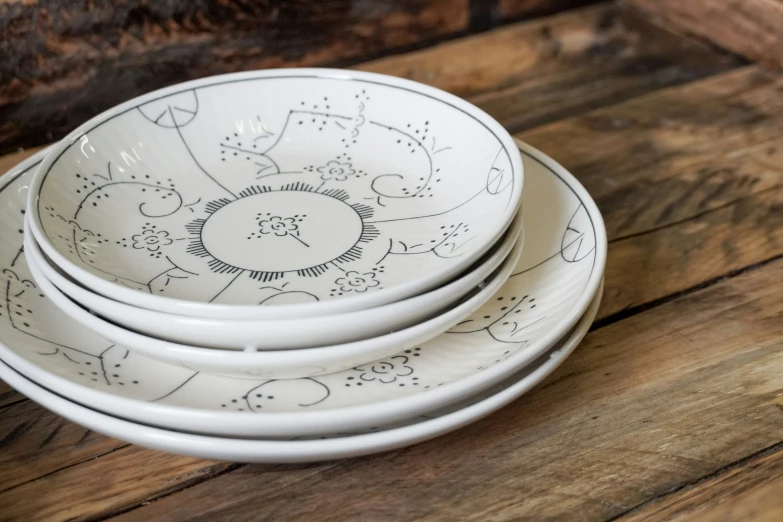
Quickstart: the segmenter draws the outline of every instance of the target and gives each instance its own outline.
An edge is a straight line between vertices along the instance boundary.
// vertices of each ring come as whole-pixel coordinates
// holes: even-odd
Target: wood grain
[[[336,63],[446,37],[467,30],[469,18],[468,0],[393,0],[382,2],[359,2],[351,0],[254,2],[249,0],[182,2],[174,0],[75,3],[69,6],[55,0],[20,1],[0,1],[0,94],[0,153],[49,142],[103,110],[145,92],[190,79],[239,70]]]
[[[115,440],[109,439],[68,421],[41,408],[31,401],[24,401],[4,407],[0,416],[0,466],[4,470],[0,477],[0,491],[12,490],[21,484],[49,474],[57,470],[110,452],[128,444]],[[6,512],[0,506],[0,513]]]
[[[681,169],[713,157],[779,136],[783,122],[780,116],[783,100],[780,95],[783,84],[777,75],[769,74],[755,66],[748,66],[689,84],[663,89],[569,119],[542,126],[519,135],[524,140],[557,158],[559,162],[576,174],[591,193],[607,194],[619,184],[631,185],[648,174],[649,168]]]
[[[778,94],[783,85],[780,79],[752,67],[684,86],[668,89],[522,134],[521,138],[555,156],[583,182],[607,217],[608,229],[613,232],[607,268],[605,296],[599,318],[661,299],[782,254],[777,233],[780,199],[777,137],[783,129],[783,109]],[[730,206],[727,202],[754,192],[753,184],[759,185],[762,176],[765,180],[756,197],[747,197]],[[647,192],[644,184],[656,179],[655,194]],[[723,171],[737,167],[739,158],[746,171]],[[636,201],[627,195],[636,192]],[[703,182],[710,175],[713,181]]]
[[[555,13],[562,10],[574,8],[598,2],[595,0],[499,0],[499,7],[500,15],[503,19],[510,20],[517,20],[534,16],[538,16]]]
[[[4,407],[24,400],[26,398],[17,392],[11,387],[0,379],[0,410]]]
[[[623,522],[639,522],[657,520],[685,522],[731,521],[736,522],[755,520],[772,522],[783,519],[783,452],[779,444],[714,476],[687,486],[661,498],[649,502],[632,511],[619,519]]]
[[[584,112],[590,109],[619,102],[663,87],[684,83],[731,69],[739,65],[737,60],[659,29],[626,10],[607,3],[496,30],[489,33],[445,43],[430,49],[362,64],[356,68],[403,77],[435,86],[467,99],[489,113],[512,132]]]
[[[783,186],[783,156],[783,140],[774,138],[746,148],[730,151],[680,169],[661,168],[657,165],[642,167],[631,176],[637,181],[630,183],[622,177],[616,180],[616,185],[603,193],[595,192],[607,226],[607,233],[611,241],[615,242],[679,223],[733,204],[740,199],[747,198]]]
[[[510,27],[421,51],[363,64],[357,68],[412,78],[469,98],[514,131],[648,92],[660,87],[683,83],[737,66],[737,60],[663,31],[622,9],[606,4]],[[308,54],[296,60],[285,61],[271,50],[252,46],[244,60],[215,56],[223,51],[216,43],[206,50],[213,27],[193,35],[196,51],[190,47],[181,50],[177,34],[159,37],[157,54],[151,55],[147,45],[130,39],[109,56],[97,54],[93,60],[112,62],[99,66],[89,61],[62,66],[65,77],[53,84],[52,76],[25,83],[24,94],[4,97],[0,81],[0,123],[0,152],[53,140],[103,109],[138,94],[185,79],[234,70],[311,64],[328,62],[325,56]],[[422,16],[418,24],[427,24],[435,15]],[[428,0],[439,5],[457,0]],[[431,7],[441,15],[450,9]],[[406,17],[400,23],[404,34]],[[98,93],[88,98],[83,92]],[[72,60],[71,55],[57,59]]]
[[[9,490],[0,493],[0,510],[3,520],[69,520],[100,516],[107,509],[118,505],[140,503],[151,495],[163,495],[175,488],[186,487],[206,476],[211,476],[230,468],[228,464],[210,463],[206,461],[157,452],[150,452],[134,446],[128,446],[104,455],[97,462],[100,466],[75,466],[65,467],[46,476],[46,480],[30,481]],[[80,502],[72,501],[77,496]]]
[[[783,25],[783,4],[778,0],[704,0],[692,1],[670,0],[626,0],[627,4],[649,15],[657,17],[661,23],[669,25],[676,29],[696,35],[724,48],[755,61],[779,67],[783,64],[783,35],[780,29]]]
[[[335,466],[296,468],[283,471],[272,467],[250,466],[161,499],[117,518],[121,520],[149,520],[166,515],[168,520],[297,520],[316,510],[326,520],[606,520],[630,510],[637,505],[730,464],[780,441],[783,419],[778,403],[783,385],[783,323],[782,262],[777,262],[593,332],[563,367],[542,386],[491,417],[437,440],[386,454],[343,462]]]

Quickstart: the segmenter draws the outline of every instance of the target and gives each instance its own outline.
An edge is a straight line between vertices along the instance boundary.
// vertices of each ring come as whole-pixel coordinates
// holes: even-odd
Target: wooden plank
[[[764,259],[771,253],[779,252],[775,220],[765,225],[764,214],[774,208],[775,200],[766,200],[779,179],[776,153],[767,154],[777,139],[774,135],[776,114],[772,103],[779,80],[748,69],[622,104],[583,118],[576,118],[523,134],[539,140],[548,135],[556,136],[558,129],[574,138],[553,143],[559,146],[552,155],[565,158],[587,173],[576,171],[598,197],[602,207],[635,193],[634,201],[642,202],[645,183],[662,199],[647,202],[651,218],[641,216],[636,224],[614,228],[617,234],[640,233],[660,224],[662,212],[670,203],[663,195],[686,201],[666,219],[682,220],[700,213],[699,219],[676,226],[661,228],[648,236],[631,237],[612,245],[607,276],[607,292],[602,316],[655,299],[661,292],[661,280],[670,279],[664,285],[664,291],[681,290],[723,274],[723,270]],[[589,147],[590,133],[580,133],[585,121],[600,121],[607,112],[623,118],[636,118],[643,123],[629,131],[629,140],[666,145],[652,148],[660,154],[648,154],[642,173],[620,166],[632,164],[632,158],[619,147],[614,152],[613,145],[617,138],[610,125],[598,126],[592,133],[595,141],[609,152],[601,158]],[[701,111],[723,103],[738,104],[755,115],[766,109],[764,123],[750,124],[745,113],[738,109],[719,133],[717,128],[719,120],[703,119]],[[671,275],[671,267],[683,257],[683,231],[693,231],[686,241],[701,245],[692,258],[692,269]],[[719,241],[735,234],[733,227],[743,231],[739,258],[729,259],[721,254]],[[677,117],[672,125],[663,129],[644,120],[654,107],[679,107],[679,112],[662,113],[664,117]],[[627,220],[638,204],[629,208],[615,205],[606,213],[610,224]],[[721,182],[704,187],[702,171],[711,172],[722,167],[728,169]],[[755,208],[754,212],[735,212],[725,205],[743,197],[758,199],[744,205]],[[744,92],[754,93],[758,108],[739,98]],[[702,102],[689,114],[684,108],[692,97]],[[711,139],[717,142],[721,150],[712,152],[703,142]],[[101,458],[79,465],[88,468],[100,465]],[[724,185],[723,194],[710,197],[714,190]],[[681,150],[675,147],[675,139],[685,143]],[[709,262],[706,268],[699,263],[706,258]],[[640,262],[647,256],[655,262]],[[583,151],[584,159],[572,150]],[[124,491],[118,491],[118,498],[123,498]],[[682,198],[690,192],[693,199]]]
[[[692,1],[670,0],[626,0],[627,4],[650,16],[655,16],[663,23],[671,26],[676,29],[696,35],[724,48],[746,57],[751,60],[780,67],[783,63],[783,35],[780,29],[783,25],[783,4],[778,0],[704,0]]]
[[[380,3],[345,0],[268,2],[189,2],[129,0],[124,2],[91,2],[68,5],[49,0],[21,2],[0,1],[0,39],[3,58],[0,69],[0,153],[51,141],[102,110],[145,92],[190,79],[228,72],[274,67],[325,64],[364,57],[453,35],[468,29],[469,15],[468,0],[393,0]]]
[[[593,332],[565,364],[547,383],[489,418],[440,439],[382,455],[343,462],[335,466],[295,468],[282,472],[276,468],[253,465],[166,497],[117,518],[121,520],[151,520],[165,515],[169,521],[193,518],[243,520],[301,519],[316,510],[324,520],[607,520],[649,500],[779,442],[783,423],[779,401],[783,385],[783,322],[783,295],[778,287],[783,275],[783,262],[776,262]]]
[[[12,490],[21,484],[49,474],[57,470],[112,451],[128,444],[98,435],[45,410],[31,401],[24,401],[4,407],[0,416],[0,466],[4,471],[0,476],[0,491]],[[5,512],[0,508],[0,514]]]
[[[648,503],[618,519],[623,522],[638,522],[660,520],[684,522],[737,521],[751,520],[775,522],[783,519],[783,452],[778,445],[773,451],[766,451],[756,458],[749,459],[726,471]]]
[[[470,98],[514,131],[638,95],[665,86],[683,83],[735,67],[737,60],[663,31],[625,10],[606,4],[506,28],[418,52],[364,64],[358,68],[412,78]],[[97,112],[140,93],[186,79],[242,69],[333,63],[336,52],[351,53],[362,46],[345,37],[337,51],[296,55],[297,45],[330,37],[313,30],[283,58],[249,38],[235,48],[224,42],[216,42],[212,27],[185,34],[176,26],[172,35],[161,34],[154,37],[155,46],[129,37],[112,53],[92,52],[106,43],[101,40],[80,43],[91,50],[90,58],[77,61],[79,50],[45,59],[60,62],[58,72],[38,79],[47,69],[31,68],[19,89],[22,94],[5,94],[0,83],[0,153],[56,139]],[[439,31],[453,31],[459,27],[462,10],[451,5],[458,0],[415,0],[414,5],[434,4],[419,16],[399,14],[399,29],[384,31],[369,26],[367,40],[382,38],[375,33],[406,35],[413,26],[417,34],[437,25]],[[339,21],[334,32],[357,31]],[[333,0],[326,5],[345,3]]]
[[[165,494],[175,488],[185,487],[202,479],[230,468],[228,464],[215,463],[158,452],[152,452],[133,446],[128,446],[103,456],[100,460],[100,469],[93,466],[77,466],[67,467],[50,474],[42,481],[32,481],[0,493],[0,512],[3,520],[42,521],[81,519],[85,517],[99,517],[109,507],[142,502],[151,494]]]
[[[634,183],[626,183],[622,178],[617,180],[617,185],[604,193],[594,192],[605,220],[610,241],[614,242],[675,224],[733,204],[738,200],[772,190],[783,185],[783,156],[783,139],[774,138],[749,147],[719,155],[683,168],[672,170],[655,165],[644,167],[633,173]]]
[[[646,176],[649,168],[677,170],[725,153],[772,139],[781,133],[783,105],[779,92],[783,85],[779,77],[766,73],[753,65],[685,85],[668,88],[522,133],[519,137],[551,155],[575,174],[591,193],[598,197],[624,185],[629,186]]]
[[[629,11],[607,3],[500,29],[487,33],[442,44],[426,50],[388,58],[360,65],[359,69],[403,77],[435,86],[467,99],[486,111],[513,132],[634,97],[664,87],[684,83],[721,72],[737,66],[736,60],[655,27]]]
[[[505,20],[518,20],[555,13],[563,10],[576,8],[594,3],[596,3],[596,0],[500,0],[499,5],[500,16]]]
[[[743,269],[748,266],[783,255],[783,189],[779,186],[747,199],[705,214],[675,227],[669,227],[612,244],[605,274],[605,297],[600,314],[604,317],[655,301]]]
[[[0,409],[7,405],[16,403],[24,400],[26,398],[17,392],[10,386],[6,383],[0,379]]]

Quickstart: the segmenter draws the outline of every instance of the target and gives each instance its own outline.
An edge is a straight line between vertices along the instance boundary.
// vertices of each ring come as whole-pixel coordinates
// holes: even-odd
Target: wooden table
[[[601,520],[783,520],[783,148],[783,77],[712,46],[668,31],[626,6],[595,4],[356,66],[361,69],[408,77],[454,92],[490,112],[517,136],[550,154],[574,173],[598,202],[606,221],[610,242],[605,294],[598,319],[581,346],[546,382],[508,407],[455,433],[409,448],[354,460],[299,466],[237,465],[164,454],[107,438],[65,421],[0,383],[0,520],[116,519],[121,520]],[[34,151],[1,157],[2,171]]]

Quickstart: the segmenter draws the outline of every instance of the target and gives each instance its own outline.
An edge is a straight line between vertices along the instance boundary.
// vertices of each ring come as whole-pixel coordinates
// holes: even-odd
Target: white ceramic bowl
[[[44,276],[70,298],[100,316],[136,332],[172,342],[212,348],[231,349],[275,350],[313,348],[352,342],[386,334],[406,328],[444,311],[475,288],[494,272],[507,257],[516,243],[522,241],[522,215],[520,211],[503,239],[479,263],[453,282],[429,292],[397,302],[364,310],[329,316],[282,320],[250,320],[206,319],[175,315],[136,307],[106,298],[74,283],[49,264],[29,231],[29,223],[25,223],[25,251],[28,258],[32,258]]]
[[[457,276],[481,257],[504,233],[520,206],[524,178],[522,161],[511,137],[495,120],[469,103],[436,89],[406,80],[366,72],[319,69],[281,69],[220,76],[184,83],[131,100],[87,122],[52,148],[34,176],[28,202],[33,232],[44,252],[68,275],[99,294],[142,308],[186,316],[239,319],[277,319],[330,315],[386,304],[428,291]]]
[[[392,355],[430,340],[467,318],[482,306],[508,279],[521,255],[522,243],[517,243],[499,269],[476,291],[465,296],[460,304],[435,317],[411,327],[389,334],[350,343],[298,350],[266,351],[233,351],[212,349],[173,343],[132,332],[100,318],[73,302],[44,277],[34,258],[27,258],[27,264],[35,282],[46,297],[63,312],[92,331],[128,349],[142,353],[154,359],[175,364],[196,371],[256,379],[300,378],[337,372]]]

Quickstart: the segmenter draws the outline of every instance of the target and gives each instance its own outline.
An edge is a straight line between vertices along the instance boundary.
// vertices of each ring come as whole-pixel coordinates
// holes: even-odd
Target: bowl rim
[[[379,322],[379,316],[386,316],[403,308],[415,307],[420,317],[409,325],[395,329],[400,330],[425,321],[434,313],[443,314],[455,306],[475,289],[488,282],[514,251],[518,243],[524,244],[523,214],[520,210],[507,232],[496,245],[498,248],[482,258],[467,272],[462,273],[459,277],[436,289],[407,299],[371,308],[329,316],[294,319],[260,320],[195,318],[138,308],[103,296],[87,289],[70,280],[48,261],[33,237],[29,234],[29,219],[23,224],[25,253],[28,264],[34,264],[48,281],[78,307],[92,309],[105,321],[132,332],[170,343],[196,349],[220,349],[241,352],[241,347],[222,348],[192,344],[182,341],[157,337],[154,333],[128,327],[103,312],[100,306],[114,307],[113,315],[130,314],[140,314],[142,321],[152,321],[172,328],[174,321],[178,322],[177,328],[197,328],[205,335],[218,335],[228,329],[240,329],[248,336],[268,335],[267,328],[280,335],[305,325],[307,329],[318,329],[336,321],[340,323],[356,321]],[[254,364],[267,364],[273,366],[299,366],[321,358],[361,339],[336,343],[294,348],[258,348],[253,357],[264,360]],[[88,304],[84,298],[89,293],[94,301]],[[443,307],[444,302],[451,302],[449,306]],[[454,293],[454,288],[461,288],[458,293]],[[389,329],[385,324],[379,330]]]
[[[494,118],[474,105],[443,90],[410,80],[377,73],[340,69],[318,68],[283,68],[225,74],[180,83],[139,96],[109,109],[87,121],[50,148],[34,174],[28,191],[27,211],[34,237],[43,250],[59,268],[88,288],[107,297],[133,305],[154,310],[197,317],[264,319],[278,319],[330,315],[388,303],[412,296],[435,287],[464,270],[484,254],[505,232],[516,214],[521,203],[525,180],[524,165],[513,138]],[[45,233],[40,214],[39,197],[43,184],[61,156],[85,136],[103,124],[144,104],[188,90],[265,78],[309,78],[354,81],[400,88],[448,105],[478,122],[497,139],[508,156],[512,169],[512,193],[497,230],[480,237],[479,246],[472,253],[449,265],[394,285],[384,290],[336,300],[278,305],[258,305],[211,303],[146,293],[111,282],[86,270],[63,255]]]

